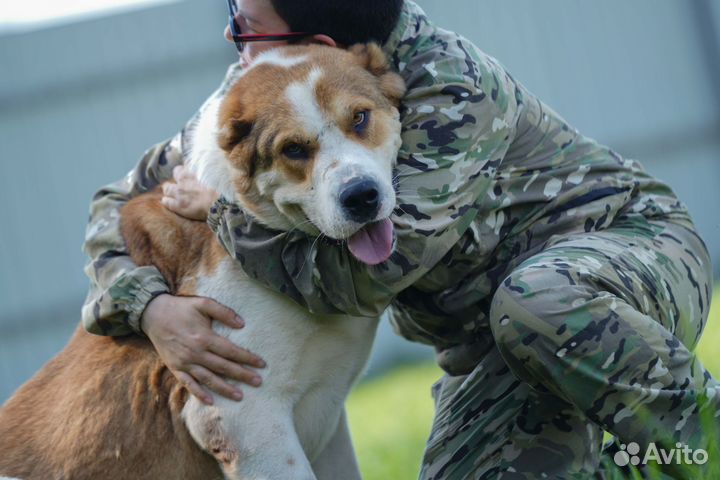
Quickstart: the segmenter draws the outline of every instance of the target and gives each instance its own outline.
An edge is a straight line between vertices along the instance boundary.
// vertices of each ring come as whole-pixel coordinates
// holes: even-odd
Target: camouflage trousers
[[[705,465],[663,465],[660,469],[672,478],[700,478],[698,471],[720,461],[716,443],[720,412],[720,385],[704,368],[693,353],[708,315],[711,286],[711,265],[705,246],[692,230],[672,223],[635,218],[616,222],[609,230],[574,234],[551,240],[545,248],[515,267],[492,298],[487,350],[469,375],[445,376],[433,386],[436,412],[421,471],[420,479],[633,478],[617,464],[628,463],[627,446],[633,441],[643,453],[652,442],[669,450],[680,445],[708,450],[709,460]],[[603,430],[615,436],[614,444],[603,449]],[[646,471],[657,465],[640,466]]]

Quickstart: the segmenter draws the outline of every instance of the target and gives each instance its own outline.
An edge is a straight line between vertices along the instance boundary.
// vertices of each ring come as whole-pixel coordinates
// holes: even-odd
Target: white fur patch
[[[222,99],[217,97],[210,100],[203,110],[198,123],[193,130],[188,156],[187,165],[196,176],[200,182],[212,188],[230,201],[236,201],[235,190],[232,181],[232,169],[224,153],[218,144],[219,127],[217,126],[219,109]]]
[[[257,56],[249,66],[252,68],[262,64],[279,66],[289,68],[307,61],[307,55],[293,56],[284,56],[281,51],[277,49],[273,49],[262,53]]]
[[[214,321],[213,328],[234,343],[261,354],[268,366],[260,371],[264,381],[260,388],[243,387],[244,399],[238,402],[215,395],[214,406],[206,406],[192,396],[184,406],[182,415],[191,434],[197,443],[208,450],[213,441],[220,441],[239,454],[233,473],[225,469],[226,478],[312,478],[309,462],[318,456],[334,431],[349,389],[363,367],[369,354],[377,323],[377,319],[313,315],[283,295],[269,290],[248,277],[236,262],[227,257],[211,274],[198,277],[196,295],[209,297],[234,309],[247,322],[243,329],[232,329]],[[292,465],[284,460],[293,457]]]
[[[294,109],[299,121],[310,133],[319,135],[323,130],[328,121],[323,114],[316,100],[315,93],[315,89],[318,81],[323,73],[321,69],[317,68],[313,68],[305,81],[292,83],[287,88],[285,93],[290,104]]]

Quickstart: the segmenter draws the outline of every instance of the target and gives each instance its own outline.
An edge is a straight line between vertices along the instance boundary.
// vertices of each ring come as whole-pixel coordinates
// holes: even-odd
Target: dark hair
[[[382,44],[387,40],[398,21],[404,0],[271,0],[274,9],[293,31],[328,35],[341,45],[348,46],[357,43],[374,41]]]

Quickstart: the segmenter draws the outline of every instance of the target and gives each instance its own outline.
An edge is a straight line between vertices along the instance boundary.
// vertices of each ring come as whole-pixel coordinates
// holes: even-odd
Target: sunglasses
[[[312,33],[298,32],[275,34],[243,34],[237,19],[239,13],[234,0],[227,0],[229,11],[229,24],[232,37],[238,52],[243,53],[245,42],[278,41],[286,41],[299,40],[305,37],[312,36]]]

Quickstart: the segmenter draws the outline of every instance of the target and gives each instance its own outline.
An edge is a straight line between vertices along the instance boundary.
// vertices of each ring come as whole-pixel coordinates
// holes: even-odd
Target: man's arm
[[[141,332],[140,324],[142,315],[150,301],[160,294],[168,292],[168,285],[158,270],[152,266],[138,267],[128,255],[120,230],[120,209],[130,198],[153,189],[162,182],[173,178],[173,168],[183,164],[183,132],[192,126],[197,117],[197,112],[187,123],[185,129],[169,140],[158,144],[146,151],[139,163],[121,180],[101,188],[93,197],[83,250],[90,259],[84,270],[90,279],[90,287],[82,312],[82,321],[86,330],[95,334],[115,336]],[[209,98],[201,108],[208,104],[209,100],[224,94],[240,72],[239,64],[233,64],[228,69],[221,85]]]
[[[228,252],[240,262],[247,273],[272,289],[288,295],[300,304],[317,313],[345,313],[364,316],[379,316],[399,292],[415,282],[437,264],[466,230],[478,212],[478,199],[483,198],[490,185],[496,169],[514,137],[518,109],[513,81],[499,68],[487,63],[480,85],[469,82],[449,68],[449,74],[436,77],[431,85],[411,89],[403,100],[403,141],[398,160],[398,207],[392,218],[397,236],[397,249],[386,262],[376,266],[367,266],[355,260],[344,246],[317,242],[300,232],[278,232],[265,229],[237,206],[221,200],[211,208],[208,222]]]
[[[156,296],[169,291],[168,285],[158,270],[152,266],[137,266],[128,255],[120,230],[119,210],[130,198],[152,189],[165,180],[172,178],[172,168],[182,163],[181,144],[181,133],[170,140],[157,144],[146,152],[137,166],[123,179],[100,189],[93,197],[83,250],[90,259],[84,270],[90,279],[90,288],[82,312],[83,325],[89,332],[104,335],[123,335],[140,331],[140,318],[146,306]]]

